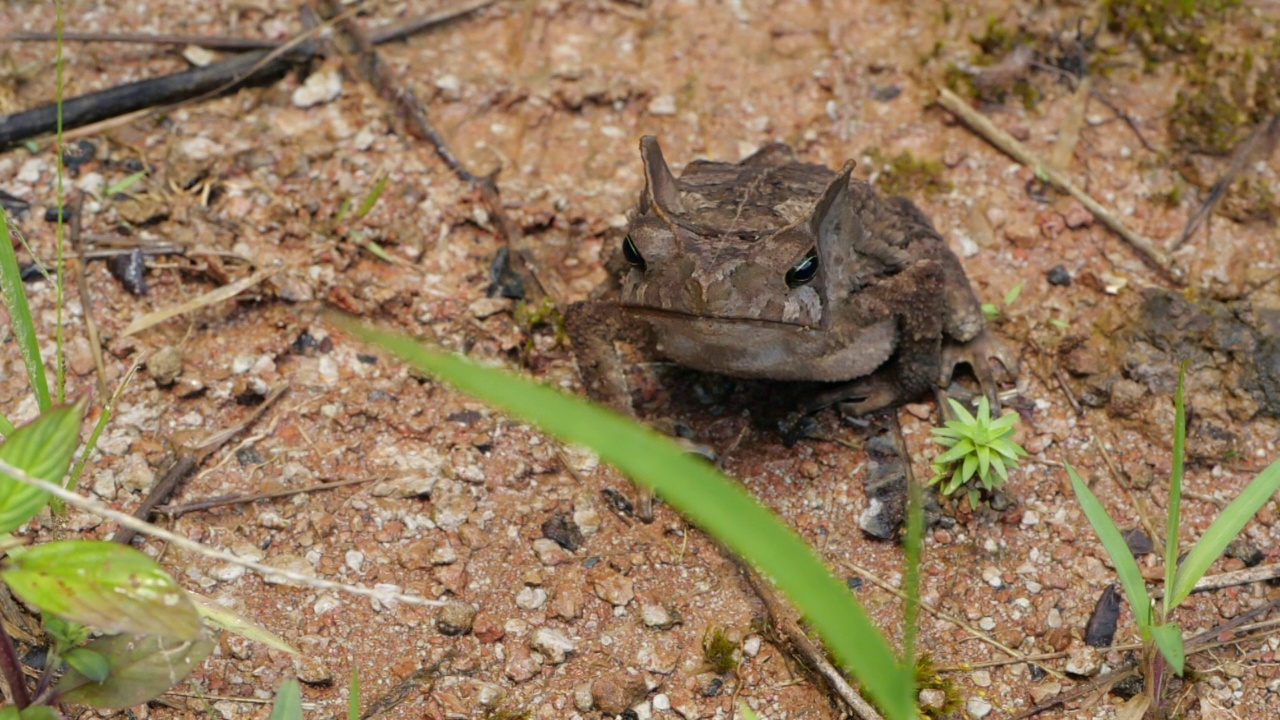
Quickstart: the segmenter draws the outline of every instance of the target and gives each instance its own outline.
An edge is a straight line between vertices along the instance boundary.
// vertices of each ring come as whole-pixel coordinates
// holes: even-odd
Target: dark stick
[[[276,400],[284,394],[286,388],[279,388],[268,395],[246,420],[234,426],[218,431],[201,443],[193,447],[179,448],[179,457],[168,469],[132,514],[143,521],[149,521],[156,507],[167,500],[177,489],[199,466],[203,460],[231,439],[255,423]],[[111,537],[114,542],[128,545],[138,533],[130,528],[122,528]]]
[[[314,55],[314,45],[306,44],[274,58],[270,57],[274,50],[261,50],[244,54],[206,66],[161,77],[126,84],[65,100],[63,104],[63,128],[71,129],[150,107],[180,101],[228,86],[274,80],[288,70],[291,65],[308,59]],[[0,118],[0,153],[29,138],[50,132],[55,128],[57,108],[55,103],[27,111]]]
[[[1172,245],[1171,250],[1176,250],[1185,244],[1224,197],[1230,187],[1255,157],[1268,157],[1280,136],[1280,115],[1275,115],[1267,122],[1261,125],[1243,142],[1224,175],[1212,187],[1209,194],[1195,214],[1191,217],[1180,236]]]
[[[312,486],[247,495],[220,496],[181,505],[164,505],[153,508],[153,512],[175,518],[188,513],[225,506],[251,503],[260,500],[287,497],[299,494],[324,491],[361,483],[370,482],[370,478],[359,478],[320,484]]]

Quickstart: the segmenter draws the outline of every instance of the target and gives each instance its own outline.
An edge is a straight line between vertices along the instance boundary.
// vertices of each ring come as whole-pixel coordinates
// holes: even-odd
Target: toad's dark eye
[[[811,249],[806,255],[788,270],[785,276],[785,281],[788,287],[793,289],[808,283],[816,276],[819,266],[819,260],[815,249]]]
[[[636,246],[629,233],[624,239],[623,246],[623,253],[627,262],[632,266],[642,270],[646,269],[646,262]]]

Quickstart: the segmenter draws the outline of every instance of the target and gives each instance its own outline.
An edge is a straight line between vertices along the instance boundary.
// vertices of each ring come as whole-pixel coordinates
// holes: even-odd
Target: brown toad
[[[630,399],[611,340],[635,328],[634,318],[651,328],[659,353],[687,367],[745,378],[829,383],[803,410],[839,403],[844,411],[857,416],[913,399],[929,388],[948,384],[955,364],[967,361],[993,400],[994,388],[982,311],[959,262],[927,217],[905,197],[880,197],[868,183],[851,178],[852,162],[836,172],[820,165],[799,162],[789,147],[773,143],[738,163],[694,161],[675,179],[655,138],[647,136],[640,140],[646,183],[621,249],[625,262],[613,302],[579,303],[566,316],[588,394],[629,413]]]

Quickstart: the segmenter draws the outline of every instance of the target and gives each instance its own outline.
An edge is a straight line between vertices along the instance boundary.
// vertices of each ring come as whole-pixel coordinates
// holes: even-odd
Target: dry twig
[[[1027,147],[997,126],[954,93],[945,88],[939,88],[938,104],[958,116],[965,124],[999,149],[1023,164],[1034,169],[1037,176],[1072,196],[1094,215],[1100,222],[1117,234],[1139,253],[1141,257],[1170,281],[1180,285],[1184,283],[1182,270],[1174,266],[1168,255],[1157,247],[1153,241],[1129,229],[1112,213],[1078,186],[1062,172],[1045,163]]]

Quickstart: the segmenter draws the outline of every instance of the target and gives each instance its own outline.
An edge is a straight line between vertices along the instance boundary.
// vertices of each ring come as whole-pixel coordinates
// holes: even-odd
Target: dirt
[[[81,485],[93,496],[128,511],[165,467],[171,444],[239,422],[272,387],[290,390],[257,426],[206,461],[173,503],[362,479],[363,484],[187,514],[171,527],[212,546],[335,580],[459,601],[438,621],[435,610],[279,584],[145,541],[187,588],[213,597],[304,649],[302,660],[232,637],[176,692],[138,717],[266,717],[266,700],[288,675],[303,677],[309,717],[345,713],[351,670],[359,669],[363,702],[390,705],[386,718],[593,717],[635,706],[636,717],[731,718],[740,699],[771,720],[844,716],[761,626],[762,607],[728,558],[664,505],[650,526],[615,512],[601,491],[631,492],[625,481],[590,458],[352,342],[317,317],[333,305],[573,392],[579,387],[571,353],[551,326],[522,323],[514,301],[487,297],[491,262],[503,242],[479,195],[449,172],[429,146],[397,132],[392,110],[332,59],[311,69],[341,91],[310,108],[296,105],[302,75],[90,133],[96,154],[67,183],[87,191],[83,229],[89,238],[179,243],[187,254],[148,258],[147,295],[133,296],[100,261],[88,265],[89,306],[71,286],[65,301],[69,394],[99,393],[83,319],[91,312],[103,339],[108,386],[114,390],[134,363],[167,346],[166,357],[128,382]],[[770,140],[790,142],[806,160],[837,166],[852,157],[867,178],[904,153],[941,164],[942,181],[914,199],[953,243],[983,301],[997,303],[1020,281],[1026,286],[995,327],[1021,354],[1021,441],[1032,453],[1007,486],[1011,507],[952,510],[956,522],[926,537],[921,642],[960,692],[963,717],[1008,717],[1084,682],[1064,669],[1091,675],[1123,663],[1127,651],[1086,649],[1085,623],[1114,574],[1073,497],[1060,461],[1077,465],[1124,529],[1139,525],[1138,507],[1162,529],[1177,361],[1191,355],[1191,452],[1183,540],[1188,544],[1277,452],[1276,228],[1217,216],[1173,257],[1188,273],[1187,289],[1175,288],[1087,213],[930,103],[949,66],[976,58],[989,19],[1073,38],[1079,18],[1096,28],[1099,9],[1088,4],[822,2],[535,2],[501,3],[421,36],[378,48],[394,75],[425,102],[452,150],[477,174],[496,172],[505,210],[524,234],[526,262],[558,306],[585,297],[604,276],[599,251],[616,241],[641,187],[638,136],[656,133],[673,165],[701,157],[735,161]],[[724,379],[660,365],[637,368],[633,379],[643,415],[684,422],[701,442],[729,451],[724,467],[814,545],[893,639],[901,625],[899,547],[861,534],[865,435],[827,412],[817,418],[821,434],[845,441],[786,444]],[[1103,102],[1038,71],[1032,78],[1042,97],[1029,109],[1015,98],[981,109],[1042,156],[1051,157],[1131,227],[1163,245],[1180,231],[1202,196],[1193,186],[1178,201],[1166,118],[1183,78],[1176,61],[1150,64],[1115,34],[1102,33],[1108,69],[1090,77]],[[284,38],[301,28],[290,2],[225,3],[197,8],[170,0],[67,4],[67,27]],[[1190,661],[1200,675],[1179,702],[1186,717],[1264,717],[1280,703],[1276,637],[1225,645]],[[174,50],[143,45],[67,44],[67,96],[187,67]],[[31,203],[16,225],[43,259],[53,256],[54,155],[17,148],[0,156],[0,188]],[[4,107],[33,108],[55,95],[52,45],[5,43]],[[1275,588],[1256,583],[1193,596],[1176,617],[1189,632],[1203,630],[1273,599]],[[125,336],[132,319],[188,300],[265,267],[275,274],[238,297]],[[935,407],[923,401],[900,412],[917,477],[929,477]],[[13,342],[3,343],[0,406],[15,421],[36,413]],[[0,7],[0,31],[53,28],[52,4],[20,0]],[[88,514],[39,520],[30,535],[102,537],[116,528]],[[1274,33],[1275,4],[1253,3],[1225,20],[1250,39]],[[1274,501],[1244,533],[1274,563],[1280,534]],[[52,347],[56,297],[48,282],[26,285],[47,346]],[[703,643],[719,631],[737,645],[738,669],[720,675],[706,663]],[[1110,717],[1121,699],[1089,694],[1044,717]],[[428,12],[424,3],[391,2],[360,18],[368,27]],[[1277,191],[1278,176],[1265,157],[1249,167],[1250,182]],[[364,199],[383,176],[387,187],[366,218],[339,210]],[[101,194],[143,166],[151,172],[122,199]],[[1117,642],[1136,640],[1131,614],[1123,611]],[[543,537],[549,535],[583,534],[576,551]],[[1196,158],[1216,178],[1230,158]]]

